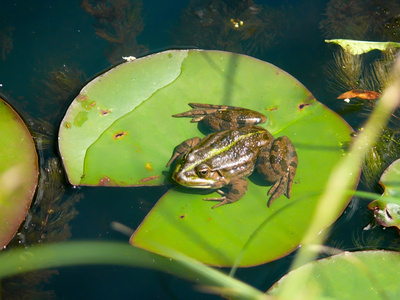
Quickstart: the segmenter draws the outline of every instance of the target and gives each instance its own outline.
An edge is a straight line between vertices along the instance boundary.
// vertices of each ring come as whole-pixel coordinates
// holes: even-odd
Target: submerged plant
[[[364,40],[399,40],[400,36],[400,3],[395,1],[375,0],[358,0],[354,1],[338,0],[331,0],[327,6],[326,11],[326,19],[320,23],[320,27],[326,37],[332,38],[346,38]]]
[[[375,105],[377,100],[382,92],[388,81],[390,72],[390,67],[394,60],[398,49],[389,45],[382,53],[381,58],[375,60],[370,63],[366,62],[362,55],[353,55],[341,48],[334,52],[333,59],[326,64],[325,68],[325,72],[327,76],[328,88],[331,92],[337,95],[338,99],[344,99],[353,106],[365,107],[370,111]],[[396,113],[394,113],[392,118],[396,119]]]
[[[143,18],[141,14],[143,4],[141,0],[81,0],[81,7],[96,19],[95,27],[96,35],[108,42],[108,46],[105,52],[105,55],[111,63],[121,62],[122,56],[142,55],[147,51],[146,47],[137,43],[137,37],[142,32],[144,25]]]
[[[80,88],[86,79],[86,75],[77,65],[68,65],[64,63],[59,63],[60,57],[54,57],[45,62],[39,62],[35,69],[36,73],[33,79],[34,84],[38,87],[36,91],[35,96],[39,105],[39,110],[44,116],[41,120],[37,119],[33,121],[35,131],[48,134],[55,135],[57,130],[51,125],[57,123],[61,113],[75,95],[79,93]],[[54,112],[51,114],[47,113],[50,111]]]
[[[193,0],[186,9],[183,10],[179,22],[173,31],[173,37],[176,42],[181,45],[189,45],[207,49],[215,49],[242,52],[249,54],[261,53],[274,45],[280,40],[284,38],[284,33],[287,28],[289,23],[286,10],[282,9],[276,9],[263,5],[258,5],[253,0],[243,1],[237,1],[227,0],[221,1],[213,0],[201,1]]]
[[[385,128],[375,144],[371,147],[366,156],[365,161],[362,168],[363,172],[363,178],[366,185],[372,191],[377,185],[379,181],[380,176],[387,167],[395,160],[400,157],[400,133],[398,130],[394,130],[387,128]]]
[[[327,76],[328,84],[330,91],[336,94],[341,94],[347,91],[356,89],[369,90],[368,84],[365,80],[364,75],[364,68],[362,58],[360,55],[355,56],[348,53],[341,49],[333,53],[333,60],[329,61],[326,65],[324,70]]]
[[[10,52],[13,48],[13,32],[15,28],[10,26],[7,26],[0,29],[0,46],[1,56],[4,61],[6,59],[6,55],[10,53]]]
[[[74,66],[70,67],[64,64],[59,68],[55,68],[47,73],[47,78],[43,80],[43,84],[45,85],[46,89],[46,96],[51,98],[54,101],[60,101],[69,99],[71,96],[76,94],[78,89],[83,83],[86,79],[85,73],[78,68]]]
[[[32,245],[36,243],[64,241],[70,237],[70,229],[68,224],[78,213],[75,208],[75,204],[83,196],[80,194],[72,194],[68,199],[64,199],[65,189],[65,175],[58,158],[50,158],[47,162],[45,167],[41,170],[38,188],[35,199],[23,226],[17,234],[19,242],[27,246]]]
[[[49,148],[52,144],[54,135],[54,127],[51,123],[46,120],[42,118],[32,119],[34,118],[29,118],[28,121],[29,126],[31,130],[32,136],[35,142],[36,147],[39,153],[44,150]]]

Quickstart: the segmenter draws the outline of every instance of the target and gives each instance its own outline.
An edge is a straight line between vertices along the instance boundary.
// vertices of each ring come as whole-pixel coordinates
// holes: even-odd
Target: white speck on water
[[[137,57],[131,56],[124,57],[124,56],[121,58],[129,62],[137,59],[135,58]]]

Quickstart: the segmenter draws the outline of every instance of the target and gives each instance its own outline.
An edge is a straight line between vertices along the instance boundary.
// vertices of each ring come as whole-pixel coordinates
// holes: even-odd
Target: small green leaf
[[[380,182],[381,185],[384,189],[382,196],[378,199],[372,202],[368,206],[374,213],[374,217],[377,222],[381,225],[385,227],[397,227],[398,230],[400,230],[400,159],[398,159],[389,166],[384,172],[381,177]]]
[[[348,53],[354,55],[358,55],[369,52],[369,51],[374,50],[386,51],[389,47],[399,48],[400,47],[400,43],[392,42],[384,42],[362,41],[354,40],[340,39],[334,39],[330,40],[325,40],[325,42],[330,43],[334,43],[339,45]]]
[[[400,294],[400,286],[397,281],[400,277],[400,254],[396,252],[384,251],[362,251],[351,253],[347,252],[309,263],[287,274],[276,283],[266,294],[280,296],[284,293],[291,293],[288,299],[300,298],[309,299],[389,299],[397,300]],[[302,282],[300,290],[293,290],[293,281]]]
[[[20,117],[13,109],[0,98],[0,197],[0,248],[7,245],[14,235],[25,217],[29,208],[36,189],[38,177],[38,160],[35,146],[29,131]]]

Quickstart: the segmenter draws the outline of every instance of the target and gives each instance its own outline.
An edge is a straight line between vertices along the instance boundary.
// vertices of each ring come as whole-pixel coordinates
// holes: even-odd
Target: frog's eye
[[[197,169],[196,171],[198,176],[204,178],[208,176],[210,172],[210,168],[206,165],[200,165]]]

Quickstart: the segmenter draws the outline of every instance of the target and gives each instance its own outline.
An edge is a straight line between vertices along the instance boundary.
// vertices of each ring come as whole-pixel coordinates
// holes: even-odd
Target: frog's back
[[[203,161],[207,163],[213,170],[218,170],[226,176],[247,176],[251,174],[254,168],[254,165],[257,159],[260,148],[273,141],[273,137],[268,131],[261,127],[257,126],[246,126],[241,128],[232,130],[226,130],[210,134],[203,139],[198,145],[193,148],[191,152]]]

